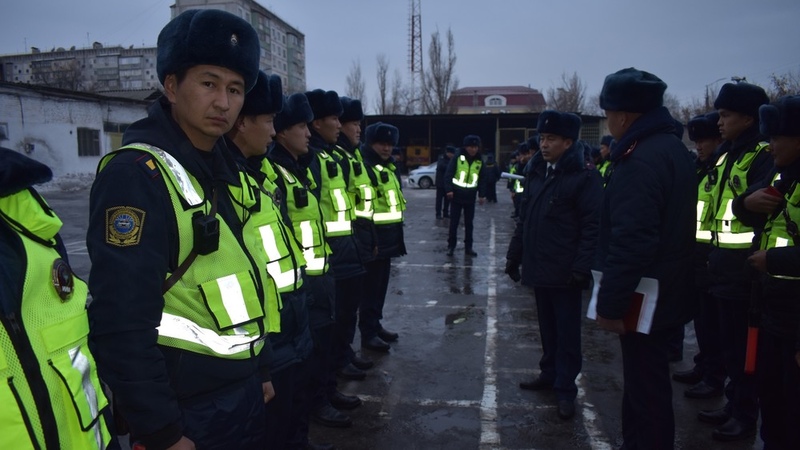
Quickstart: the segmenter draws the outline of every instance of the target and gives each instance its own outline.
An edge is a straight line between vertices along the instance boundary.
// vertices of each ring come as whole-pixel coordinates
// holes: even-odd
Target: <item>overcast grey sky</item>
[[[683,100],[702,96],[706,85],[736,75],[766,86],[770,73],[800,72],[800,0],[548,0],[422,0],[422,33],[427,65],[427,49],[432,31],[453,29],[457,59],[456,67],[461,86],[522,85],[542,90],[558,85],[562,72],[577,72],[587,86],[587,97],[598,94],[605,75],[630,65],[656,74],[668,84],[668,90]],[[367,101],[371,110],[376,97],[375,60],[379,52],[388,55],[391,75],[398,66],[408,82],[409,0],[265,0],[260,2],[306,35],[307,88],[333,89],[343,93],[353,60],[359,60],[367,83]],[[169,19],[171,0],[10,0],[0,16],[0,54],[18,53],[34,45],[45,51],[53,47],[84,47],[97,40],[108,46],[155,46],[158,32]]]

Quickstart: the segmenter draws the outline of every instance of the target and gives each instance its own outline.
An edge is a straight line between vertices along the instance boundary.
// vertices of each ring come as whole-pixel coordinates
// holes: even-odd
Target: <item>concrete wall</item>
[[[9,86],[0,86],[0,124],[6,124],[6,138],[0,141],[0,145],[19,151],[51,167],[55,177],[86,174],[93,174],[102,155],[114,150],[111,143],[112,134],[104,131],[104,123],[130,124],[146,116],[146,104],[139,102],[130,102],[66,93],[62,95],[49,92],[42,92],[32,88]],[[87,128],[99,130],[100,142],[100,156],[78,156],[78,128]]]

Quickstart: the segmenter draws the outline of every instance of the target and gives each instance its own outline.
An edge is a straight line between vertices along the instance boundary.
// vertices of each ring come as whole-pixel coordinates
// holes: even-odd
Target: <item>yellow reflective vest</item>
[[[342,158],[343,163],[349,165],[349,179],[347,185],[347,191],[356,217],[371,219],[373,211],[373,207],[372,203],[376,195],[376,190],[372,185],[358,148],[352,153],[337,145],[336,150],[337,154]]]
[[[800,242],[800,237],[798,234],[798,224],[800,224],[800,188],[797,183],[793,183],[788,192],[784,195],[785,207],[776,214],[771,215],[765,226],[763,231],[760,236],[760,249],[765,250],[773,248],[788,247],[797,246]],[[794,277],[770,274],[771,277],[798,280],[800,277]],[[773,178],[773,182],[780,180],[780,173]]]
[[[372,220],[377,225],[403,222],[403,213],[406,208],[406,201],[402,193],[400,182],[395,173],[395,165],[390,162],[386,165],[377,164],[372,167],[375,173],[377,182],[377,195],[373,205],[373,211]]]
[[[319,205],[323,215],[326,237],[345,236],[352,234],[352,221],[355,215],[351,198],[347,192],[347,184],[338,161],[332,154],[320,149],[315,152],[320,164],[321,181],[320,190]]]
[[[164,305],[161,322],[158,328],[158,344],[206,355],[228,359],[248,359],[261,354],[267,331],[277,331],[279,326],[277,290],[265,275],[266,259],[262,250],[254,245],[254,239],[245,239],[243,246],[223,219],[217,214],[219,222],[219,248],[207,255],[198,255],[178,281],[164,293]],[[193,214],[206,214],[212,209],[211,200],[204,198],[200,184],[176,159],[162,149],[146,144],[130,144],[122,149],[135,149],[152,155],[157,167],[164,179],[174,211],[178,228],[179,243],[178,262],[186,261],[192,251],[194,238]],[[247,176],[240,171],[241,188],[241,192],[230,192],[240,215],[246,213],[247,209],[255,205],[256,197],[247,183]],[[255,235],[252,222],[245,219],[242,233],[244,237]],[[101,160],[99,170],[104,168],[116,152],[108,155]]]
[[[750,247],[755,236],[752,228],[744,225],[733,215],[732,206],[734,198],[743,193],[748,188],[747,173],[752,163],[761,151],[768,149],[768,143],[762,141],[752,149],[744,153],[733,163],[728,177],[720,183],[715,184],[711,192],[712,196],[711,200],[716,209],[711,229],[712,233],[712,242],[721,248],[746,249]],[[713,170],[721,177],[729,154],[724,154],[718,160],[716,166]]]
[[[34,190],[24,190],[6,197],[0,197],[0,219],[19,239],[25,255],[24,283],[18,311],[5,311],[0,328],[0,426],[0,448],[17,450],[38,449],[105,449],[112,439],[103,415],[108,403],[97,375],[95,362],[87,344],[89,325],[86,307],[88,289],[85,283],[76,277],[55,249],[55,236],[63,224]]]
[[[481,159],[476,157],[471,163],[467,161],[466,155],[460,155],[456,162],[456,169],[452,181],[453,185],[465,189],[474,189],[478,187],[479,176],[482,165]]]

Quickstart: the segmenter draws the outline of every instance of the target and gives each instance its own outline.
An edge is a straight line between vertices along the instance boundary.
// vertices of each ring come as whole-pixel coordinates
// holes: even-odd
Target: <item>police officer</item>
[[[531,150],[528,142],[524,142],[519,144],[516,151],[517,157],[515,162],[510,171],[511,174],[522,175],[526,166],[531,159]],[[514,208],[513,218],[519,217],[520,209],[520,205],[523,198],[524,188],[524,182],[520,180],[509,180],[512,201]]]
[[[758,335],[757,372],[762,423],[761,434],[765,449],[794,448],[800,440],[800,428],[797,423],[800,416],[800,235],[798,231],[800,220],[800,96],[784,96],[772,104],[761,106],[759,110],[761,132],[770,137],[770,148],[775,168],[765,180],[751,187],[734,201],[733,208],[735,214],[742,222],[763,229],[759,236],[757,250],[748,257],[748,262],[761,276],[761,297],[759,306],[761,313],[761,331]]]
[[[330,248],[325,240],[323,217],[317,198],[312,192],[315,182],[308,167],[313,156],[309,154],[308,143],[311,135],[306,124],[313,119],[313,113],[305,95],[297,92],[286,99],[283,109],[275,116],[274,127],[276,134],[275,141],[266,155],[278,175],[275,180],[278,190],[286,195],[280,207],[288,216],[295,236],[301,245],[306,265],[304,284],[308,289],[309,324],[313,342],[312,353],[297,374],[294,412],[298,425],[289,441],[289,448],[304,448],[308,442],[308,422],[313,408],[324,408],[324,415],[330,419],[330,423],[339,426],[351,426],[351,418],[341,413],[328,402],[324,402],[325,397],[319,398],[320,380],[318,376],[328,365],[330,350],[329,342],[321,341],[322,336],[329,336],[334,298],[334,280],[329,271]],[[322,406],[317,402],[323,400]]]
[[[581,120],[576,114],[545,111],[539,115],[537,127],[541,140],[541,149],[533,158],[526,171],[525,186],[519,219],[508,248],[506,271],[514,281],[520,280],[519,265],[523,268],[522,283],[533,287],[543,350],[540,362],[541,373],[536,379],[519,383],[522,389],[535,390],[554,389],[558,398],[557,413],[562,420],[574,417],[577,392],[575,380],[581,369],[581,290],[589,287],[598,231],[600,201],[602,196],[600,176],[596,171],[586,168],[583,161],[583,146],[578,142]]]
[[[486,186],[486,201],[489,203],[497,203],[496,183],[500,178],[500,170],[494,158],[494,155],[490,154],[487,158],[485,166],[486,178],[485,182]]]
[[[0,348],[4,353],[0,359],[0,375],[4,381],[0,393],[5,400],[0,413],[0,448],[75,448],[100,450],[118,446],[109,429],[110,408],[96,373],[94,360],[87,346],[88,320],[86,312],[87,285],[75,276],[69,265],[66,251],[58,233],[63,224],[32,186],[50,181],[52,173],[48,167],[10,149],[0,148],[0,277]]]
[[[602,274],[596,300],[597,321],[601,328],[619,334],[623,360],[624,390],[622,405],[623,448],[652,449],[672,449],[674,444],[674,423],[668,355],[670,338],[692,318],[694,301],[689,283],[695,228],[696,181],[691,155],[678,136],[674,120],[663,105],[664,82],[655,75],[630,67],[607,76],[600,94],[600,107],[605,110],[609,130],[617,141],[609,156],[615,170],[604,191],[596,265]],[[648,334],[637,332],[635,328],[626,327],[623,320],[632,308],[636,286],[646,277],[658,283],[657,305]]]
[[[474,257],[478,255],[473,249],[473,222],[475,210],[475,198],[477,193],[479,204],[483,204],[485,200],[485,171],[480,153],[481,139],[475,135],[466,135],[463,141],[463,146],[450,162],[445,175],[445,188],[447,197],[451,200],[448,246],[447,256],[452,256],[455,250],[457,240],[458,228],[462,211],[464,212],[465,239],[465,255]]]
[[[343,414],[334,412],[332,406],[341,409],[353,409],[361,405],[359,397],[344,395],[336,389],[336,368],[335,364],[336,352],[341,350],[342,344],[335,341],[337,335],[342,336],[343,332],[337,332],[335,321],[336,302],[345,301],[351,306],[360,296],[361,278],[365,273],[356,241],[353,234],[354,206],[347,192],[349,179],[345,175],[341,158],[333,151],[342,127],[339,118],[343,113],[343,108],[337,92],[318,89],[305,93],[314,115],[308,126],[311,136],[309,142],[309,169],[317,186],[311,191],[317,196],[322,213],[326,240],[331,249],[331,274],[335,279],[335,296],[330,318],[334,320],[328,328],[318,328],[317,336],[321,345],[325,346],[326,361],[324,369],[313,375],[319,377],[320,388],[314,401],[315,408],[311,416],[318,422],[327,426],[349,426],[346,421],[339,420]]]
[[[398,340],[398,334],[385,329],[381,323],[390,274],[391,259],[406,254],[403,229],[404,214],[406,202],[402,192],[399,171],[393,162],[392,149],[398,144],[399,132],[397,128],[389,124],[378,122],[368,126],[365,131],[365,144],[362,153],[367,172],[376,190],[376,197],[372,204],[373,208],[372,220],[377,238],[375,255],[366,265],[367,273],[365,280],[364,299],[360,308],[359,326],[363,347],[372,350],[386,352],[391,348],[389,343]]]
[[[374,257],[375,243],[372,221],[372,206],[376,193],[365,168],[360,150],[361,140],[361,122],[364,116],[360,100],[340,96],[343,112],[339,119],[342,128],[336,143],[331,150],[339,160],[343,175],[347,182],[347,193],[354,208],[353,234],[362,263]],[[363,380],[366,376],[365,370],[373,367],[374,362],[367,358],[356,354],[351,347],[355,334],[359,304],[364,299],[363,290],[365,273],[349,282],[350,293],[343,293],[341,297],[337,297],[336,310],[336,332],[334,346],[334,366],[339,377],[352,380]]]
[[[694,358],[695,365],[689,370],[673,372],[672,380],[693,385],[683,392],[686,397],[700,399],[721,397],[726,376],[721,342],[719,336],[719,314],[716,303],[709,291],[708,256],[711,250],[711,228],[713,220],[713,208],[710,203],[712,186],[716,181],[714,168],[719,155],[716,150],[722,142],[718,126],[719,115],[716,111],[693,117],[687,124],[689,137],[695,144],[697,152],[695,163],[698,187],[696,240],[694,253],[695,287],[699,310],[694,320],[694,327],[698,344],[699,352]]]
[[[611,146],[614,138],[610,135],[605,135],[601,138],[600,147],[600,160],[596,163],[596,167],[602,177],[604,186],[606,185],[611,172],[611,163],[610,156]]]
[[[297,416],[301,414],[295,401],[302,386],[295,381],[307,378],[305,361],[311,353],[312,343],[308,322],[307,295],[303,283],[304,258],[286,209],[282,207],[286,197],[275,184],[278,175],[265,155],[274,135],[274,117],[282,108],[284,99],[280,77],[260,72],[256,85],[246,96],[244,106],[232,129],[226,136],[226,145],[256,184],[257,206],[250,218],[257,232],[253,236],[268,258],[266,268],[280,295],[282,307],[279,314],[280,330],[269,334],[272,351],[270,370],[276,395],[266,406],[267,441],[271,448],[290,448],[303,447],[305,442],[298,438],[300,423]]]
[[[445,153],[441,156],[437,162],[435,179],[436,191],[436,200],[435,204],[436,212],[436,219],[449,218],[449,209],[450,201],[446,195],[445,186],[445,173],[450,161],[456,152],[456,148],[448,144],[445,149]]]
[[[150,448],[242,448],[264,448],[264,403],[274,395],[269,376],[269,347],[264,338],[268,327],[267,307],[276,300],[265,279],[263,251],[249,243],[246,219],[253,194],[221,138],[237,119],[247,91],[257,82],[259,51],[258,36],[247,22],[231,14],[216,10],[189,10],[170,21],[159,34],[157,72],[165,94],[148,108],[148,117],[130,125],[123,137],[123,148],[102,158],[91,193],[87,246],[91,260],[90,289],[94,299],[89,308],[91,339],[101,378],[111,387],[118,410],[129,426],[132,439]],[[223,412],[217,408],[220,401],[233,406]]]
[[[725,389],[727,404],[721,409],[701,411],[697,418],[701,421],[719,426],[711,433],[714,439],[724,441],[744,439],[754,436],[758,414],[757,387],[755,377],[744,373],[751,275],[747,269],[746,261],[754,236],[754,229],[745,225],[734,216],[731,208],[734,198],[745,192],[747,188],[766,178],[773,166],[765,137],[759,133],[758,107],[769,102],[763,88],[745,83],[727,83],[721,88],[714,105],[720,116],[718,126],[724,142],[720,150],[723,155],[719,157],[714,169],[718,174],[716,182],[711,190],[711,202],[714,218],[711,223],[712,247],[709,258],[710,291],[718,303],[720,322],[720,334],[729,382]]]

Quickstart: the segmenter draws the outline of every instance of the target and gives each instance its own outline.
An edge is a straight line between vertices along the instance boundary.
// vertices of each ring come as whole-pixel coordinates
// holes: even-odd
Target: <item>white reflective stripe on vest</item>
[[[91,376],[90,363],[87,357],[80,350],[80,346],[72,348],[68,352],[72,367],[81,374],[81,383],[84,395],[89,407],[90,413],[92,418],[98,417],[99,413],[98,395],[91,380]],[[99,449],[105,448],[101,431],[101,421],[96,421],[93,427],[95,439]]]
[[[373,221],[376,223],[388,222],[390,221],[394,222],[402,220],[403,216],[403,213],[398,211],[399,212],[375,213],[373,216]]]
[[[310,221],[304,221],[300,223],[301,235],[301,244],[303,247],[303,254],[306,260],[306,267],[308,272],[315,271],[319,272],[325,269],[325,257],[319,257],[315,254],[313,232]]]
[[[789,243],[788,239],[781,237],[776,237],[775,240],[775,248],[780,247],[788,247]]]
[[[139,146],[147,148],[157,155],[168,169],[172,172],[176,179],[186,201],[192,206],[197,206],[203,203],[203,198],[198,194],[190,180],[185,169],[174,157],[165,151],[157,147],[148,144],[140,143],[135,143],[125,147],[134,147]]]
[[[697,230],[696,233],[696,241],[699,242],[706,243],[710,242],[712,238],[712,234],[711,231],[707,230]]]
[[[246,334],[226,335],[218,335],[215,331],[204,328],[186,318],[166,313],[162,313],[161,323],[157,329],[160,336],[181,340],[198,344],[210,349],[214,352],[221,355],[231,355],[249,350],[251,344],[257,343],[263,344],[264,337],[258,337],[254,339]],[[238,333],[238,329],[234,330]]]
[[[697,213],[696,236],[696,241],[701,242],[710,242],[712,235],[711,230],[701,230],[703,214],[705,207],[706,203],[700,199],[697,204]]]
[[[371,218],[373,211],[372,203],[373,197],[373,191],[371,187],[359,186],[359,190],[363,198],[363,202],[364,208],[360,210],[357,205],[354,209],[356,216],[360,217]]]
[[[738,233],[722,232],[717,232],[717,242],[721,244],[751,244],[755,236],[753,232]]]
[[[293,269],[282,272],[281,270],[280,259],[282,256],[278,248],[272,228],[270,225],[265,225],[259,228],[262,239],[263,247],[269,261],[267,264],[267,270],[269,274],[273,279],[279,289],[293,284],[300,277],[295,275],[295,270]],[[297,269],[296,272],[299,274],[301,270]]]
[[[347,217],[347,204],[344,196],[347,194],[341,189],[338,188],[331,190],[336,203],[336,221],[326,221],[325,225],[327,233],[338,233],[351,231],[351,224]]]
[[[251,320],[247,310],[246,305],[241,286],[235,274],[219,278],[216,281],[219,288],[223,305],[230,319],[232,324],[240,324]]]

